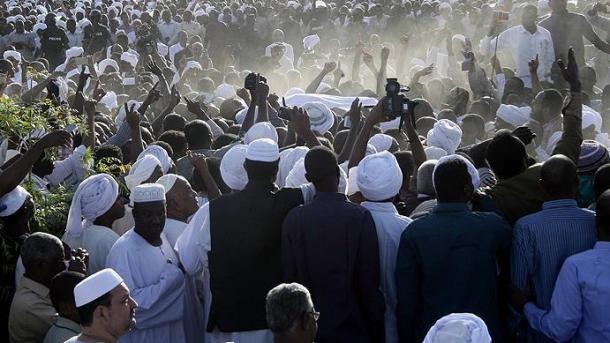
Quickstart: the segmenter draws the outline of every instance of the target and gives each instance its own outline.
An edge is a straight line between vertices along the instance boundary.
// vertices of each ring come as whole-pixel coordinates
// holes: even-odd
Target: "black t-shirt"
[[[86,27],[84,31],[84,49],[90,53],[93,53],[106,48],[111,40],[111,35],[107,27],[103,25],[99,24],[93,24]]]
[[[41,44],[41,50],[43,57],[53,61],[52,63],[58,60],[63,60],[65,55],[65,51],[68,46],[68,42],[69,42],[64,30],[56,26],[46,28],[42,31]]]

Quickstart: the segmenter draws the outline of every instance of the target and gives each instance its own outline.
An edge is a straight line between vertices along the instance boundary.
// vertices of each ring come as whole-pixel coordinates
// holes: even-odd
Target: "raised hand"
[[[206,113],[201,103],[200,103],[196,101],[192,101],[185,97],[183,98],[185,101],[187,106],[187,110],[191,113],[195,114],[197,117],[206,121],[210,119],[208,115]]]
[[[85,72],[86,68],[85,66],[82,66],[81,71],[79,75],[79,84],[84,85],[89,78],[91,78],[91,76],[90,74]]]
[[[196,169],[201,170],[207,170],[208,168],[206,157],[205,155],[197,153],[195,153],[189,150],[188,152],[187,150],[187,157],[191,163]]]
[[[529,70],[530,74],[537,74],[538,69],[539,65],[539,57],[537,53],[536,57],[528,62]]]
[[[140,115],[135,109],[135,104],[132,104],[130,109],[127,104],[128,103],[124,103],[124,108],[126,115],[125,119],[129,126],[133,129],[139,128],[140,122],[141,120]]]
[[[107,93],[103,88],[99,87],[99,79],[96,83],[92,96],[93,99],[97,102],[99,102],[106,94]]]
[[[143,104],[144,105],[150,105],[154,103],[160,99],[161,98],[161,94],[159,90],[157,90],[158,84],[159,86],[159,81],[158,81],[149,92]]]
[[[338,60],[336,69],[335,69],[333,74],[335,79],[339,79],[344,77],[345,75],[341,68],[341,62],[339,61]]]
[[[150,61],[146,66],[146,70],[157,76],[158,76],[162,75],[162,71],[154,61],[150,60]]]
[[[335,62],[327,62],[324,64],[323,71],[325,73],[329,73],[336,69],[337,67],[337,63]]]
[[[170,93],[170,103],[174,106],[178,105],[180,103],[181,97],[181,96],[175,85],[173,86],[172,87]]]
[[[389,57],[390,53],[390,49],[387,47],[383,47],[381,51],[381,60],[383,61],[387,61]]]
[[[294,126],[295,132],[296,130],[297,135],[303,136],[304,133],[311,130],[310,118],[306,111],[301,108],[293,107],[291,117],[291,122]]]
[[[568,55],[568,63],[567,67],[562,59],[557,60],[557,63],[562,73],[563,77],[570,85],[572,91],[581,91],[581,83],[579,77],[579,72],[577,63],[575,59],[573,48],[569,48]]]
[[[350,110],[348,114],[352,124],[352,127],[355,123],[359,123],[361,119],[362,115],[362,106],[363,106],[359,99],[360,98],[355,98],[351,105]]]

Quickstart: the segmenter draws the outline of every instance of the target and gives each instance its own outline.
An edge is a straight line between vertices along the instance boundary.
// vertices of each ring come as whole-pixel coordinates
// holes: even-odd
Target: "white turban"
[[[66,62],[69,58],[78,57],[84,54],[84,49],[81,47],[73,47],[66,50]]]
[[[120,106],[118,113],[114,120],[117,130],[122,125],[125,120],[126,116],[126,114],[124,106]],[[126,102],[128,107],[130,110],[132,106],[135,105],[134,108],[136,110],[140,107],[141,103],[135,100],[130,100]]]
[[[119,190],[118,183],[109,174],[97,174],[89,177],[79,184],[73,196],[67,219],[66,231],[66,235],[75,237],[79,237],[82,233],[84,229],[92,225],[94,220],[106,213],[115,203],[119,195]],[[84,223],[80,221],[84,218]]]
[[[276,142],[270,139],[266,138],[262,138],[254,141],[249,144],[246,151],[246,159],[251,161],[266,162],[274,162],[279,160],[279,150],[278,146]]]
[[[148,146],[145,150],[141,152],[137,159],[139,159],[146,155],[151,155],[157,158],[161,165],[164,174],[167,174],[171,166],[171,160],[166,150],[160,146],[152,144]]]
[[[403,180],[402,172],[394,155],[386,151],[382,151],[372,155],[367,156],[359,163],[357,171],[357,184],[360,191],[367,200],[376,201],[380,201],[392,198],[399,193]]]
[[[442,157],[447,156],[447,152],[446,151],[442,149],[437,147],[432,146],[430,147],[425,147],[424,151],[428,160],[437,160],[441,158]]]
[[[123,61],[127,62],[135,68],[138,62],[138,58],[135,54],[128,52],[123,52],[120,58]]]
[[[377,153],[378,152],[374,146],[370,144],[367,144],[365,155],[366,156]]]
[[[103,104],[111,110],[117,109],[118,105],[118,99],[116,93],[112,91],[108,91],[100,101]],[[124,108],[123,111],[124,113]]]
[[[242,125],[245,119],[245,117],[247,114],[248,109],[246,106],[236,113],[235,118],[235,122],[240,125]],[[258,115],[258,107],[255,108],[255,113],[254,117],[256,118]]]
[[[275,128],[271,123],[267,122],[260,122],[255,124],[248,130],[244,136],[244,143],[249,144],[257,139],[266,138],[270,139],[277,143],[278,141],[278,136],[277,132]]]
[[[523,107],[519,107],[512,105],[501,104],[496,113],[497,116],[505,122],[515,127],[521,126],[527,123],[531,118],[531,108],[528,106]]]
[[[115,69],[115,71],[119,72],[119,67],[116,61],[112,60],[113,59],[106,58],[98,63],[98,74],[102,74],[106,72],[107,67],[111,67]]]
[[[294,87],[290,89],[285,93],[285,97],[287,97],[298,94],[305,94],[305,92],[303,89]]]
[[[220,170],[221,176],[224,182],[230,189],[238,191],[243,190],[246,186],[248,182],[248,177],[244,165],[245,159],[246,157],[247,145],[240,144],[234,146],[229,150],[225,154],[222,158],[220,165]]]
[[[462,130],[457,124],[447,119],[441,119],[435,123],[432,129],[427,133],[427,145],[441,148],[452,155],[460,145],[462,136]]]
[[[321,102],[310,102],[303,105],[302,109],[306,111],[310,118],[311,129],[319,134],[323,134],[329,130],[333,126],[334,122],[334,116],[330,108],[325,104]]]
[[[316,34],[312,35],[310,35],[303,38],[303,45],[306,51],[307,50],[313,50],[316,45],[320,43],[320,37]]]
[[[21,61],[21,55],[18,51],[10,50],[6,50],[3,54],[3,58],[5,59],[12,58],[16,60],[17,61]]]
[[[454,154],[442,157],[441,157],[434,168],[432,180],[435,188],[437,187],[434,184],[435,174],[437,170],[442,164],[453,161],[460,160],[466,164],[468,173],[470,174],[473,187],[475,190],[479,188],[480,184],[480,177],[478,172],[476,168],[469,160],[462,156],[457,154]]]
[[[215,97],[221,97],[225,99],[232,99],[236,97],[236,92],[235,87],[229,84],[223,83],[218,86],[214,92]]]
[[[143,157],[138,159],[133,165],[128,175],[124,177],[127,188],[132,192],[136,186],[149,179],[153,173],[156,166],[161,167],[161,163],[155,156],[151,155],[147,155]]]
[[[167,194],[172,188],[178,179],[186,182],[189,186],[190,184],[187,179],[182,176],[174,174],[168,174],[159,178],[155,183],[159,184],[163,186],[165,190],[165,194]]]
[[[490,343],[491,339],[485,322],[474,314],[466,313],[453,313],[439,319],[430,329],[424,339],[423,343],[464,343],[468,342],[473,343]]]
[[[44,23],[38,23],[34,25],[32,31],[36,33],[40,30],[45,30],[47,27],[48,26]]]
[[[10,192],[3,195],[0,199],[0,217],[6,217],[11,215],[18,211],[23,205],[26,200],[30,195],[23,187],[18,186]]]
[[[285,150],[280,153],[280,157],[279,168],[276,180],[276,182],[279,187],[285,187],[286,178],[299,159],[304,158],[309,150],[309,148],[303,146],[299,146],[294,148]]]
[[[582,130],[592,125],[594,125],[596,132],[601,132],[603,120],[599,112],[596,111],[590,107],[582,104]]]
[[[184,76],[188,71],[192,69],[196,69],[203,70],[201,64],[195,61],[188,61],[185,66],[182,72],[182,76]]]
[[[368,144],[370,144],[374,146],[377,151],[378,152],[385,151],[389,151],[389,150],[392,146],[392,145],[395,140],[394,138],[388,135],[384,134],[376,134],[370,138],[368,142]]]
[[[285,185],[287,187],[296,188],[309,183],[305,176],[306,172],[304,164],[304,158],[300,158],[295,164],[288,174],[286,178]]]

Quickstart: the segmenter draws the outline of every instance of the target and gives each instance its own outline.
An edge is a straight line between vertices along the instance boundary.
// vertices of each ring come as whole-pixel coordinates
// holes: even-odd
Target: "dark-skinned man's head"
[[[577,172],[577,168],[573,161],[563,155],[554,155],[543,163],[540,174],[540,184],[545,192],[551,200],[568,199],[575,199],[578,193],[579,182]]]
[[[160,236],[164,228],[166,217],[166,213],[165,190],[163,186],[159,184],[146,183],[140,185],[135,188],[131,195],[133,202],[133,215],[135,224],[134,231],[141,236],[152,245],[158,246],[162,243]]]

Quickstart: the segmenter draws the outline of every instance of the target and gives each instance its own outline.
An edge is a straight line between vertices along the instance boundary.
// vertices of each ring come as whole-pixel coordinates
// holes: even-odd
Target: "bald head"
[[[570,159],[563,155],[555,155],[543,163],[541,170],[541,185],[545,192],[550,196],[552,200],[563,199],[573,199],[576,197],[578,189],[578,184],[577,167]]]

